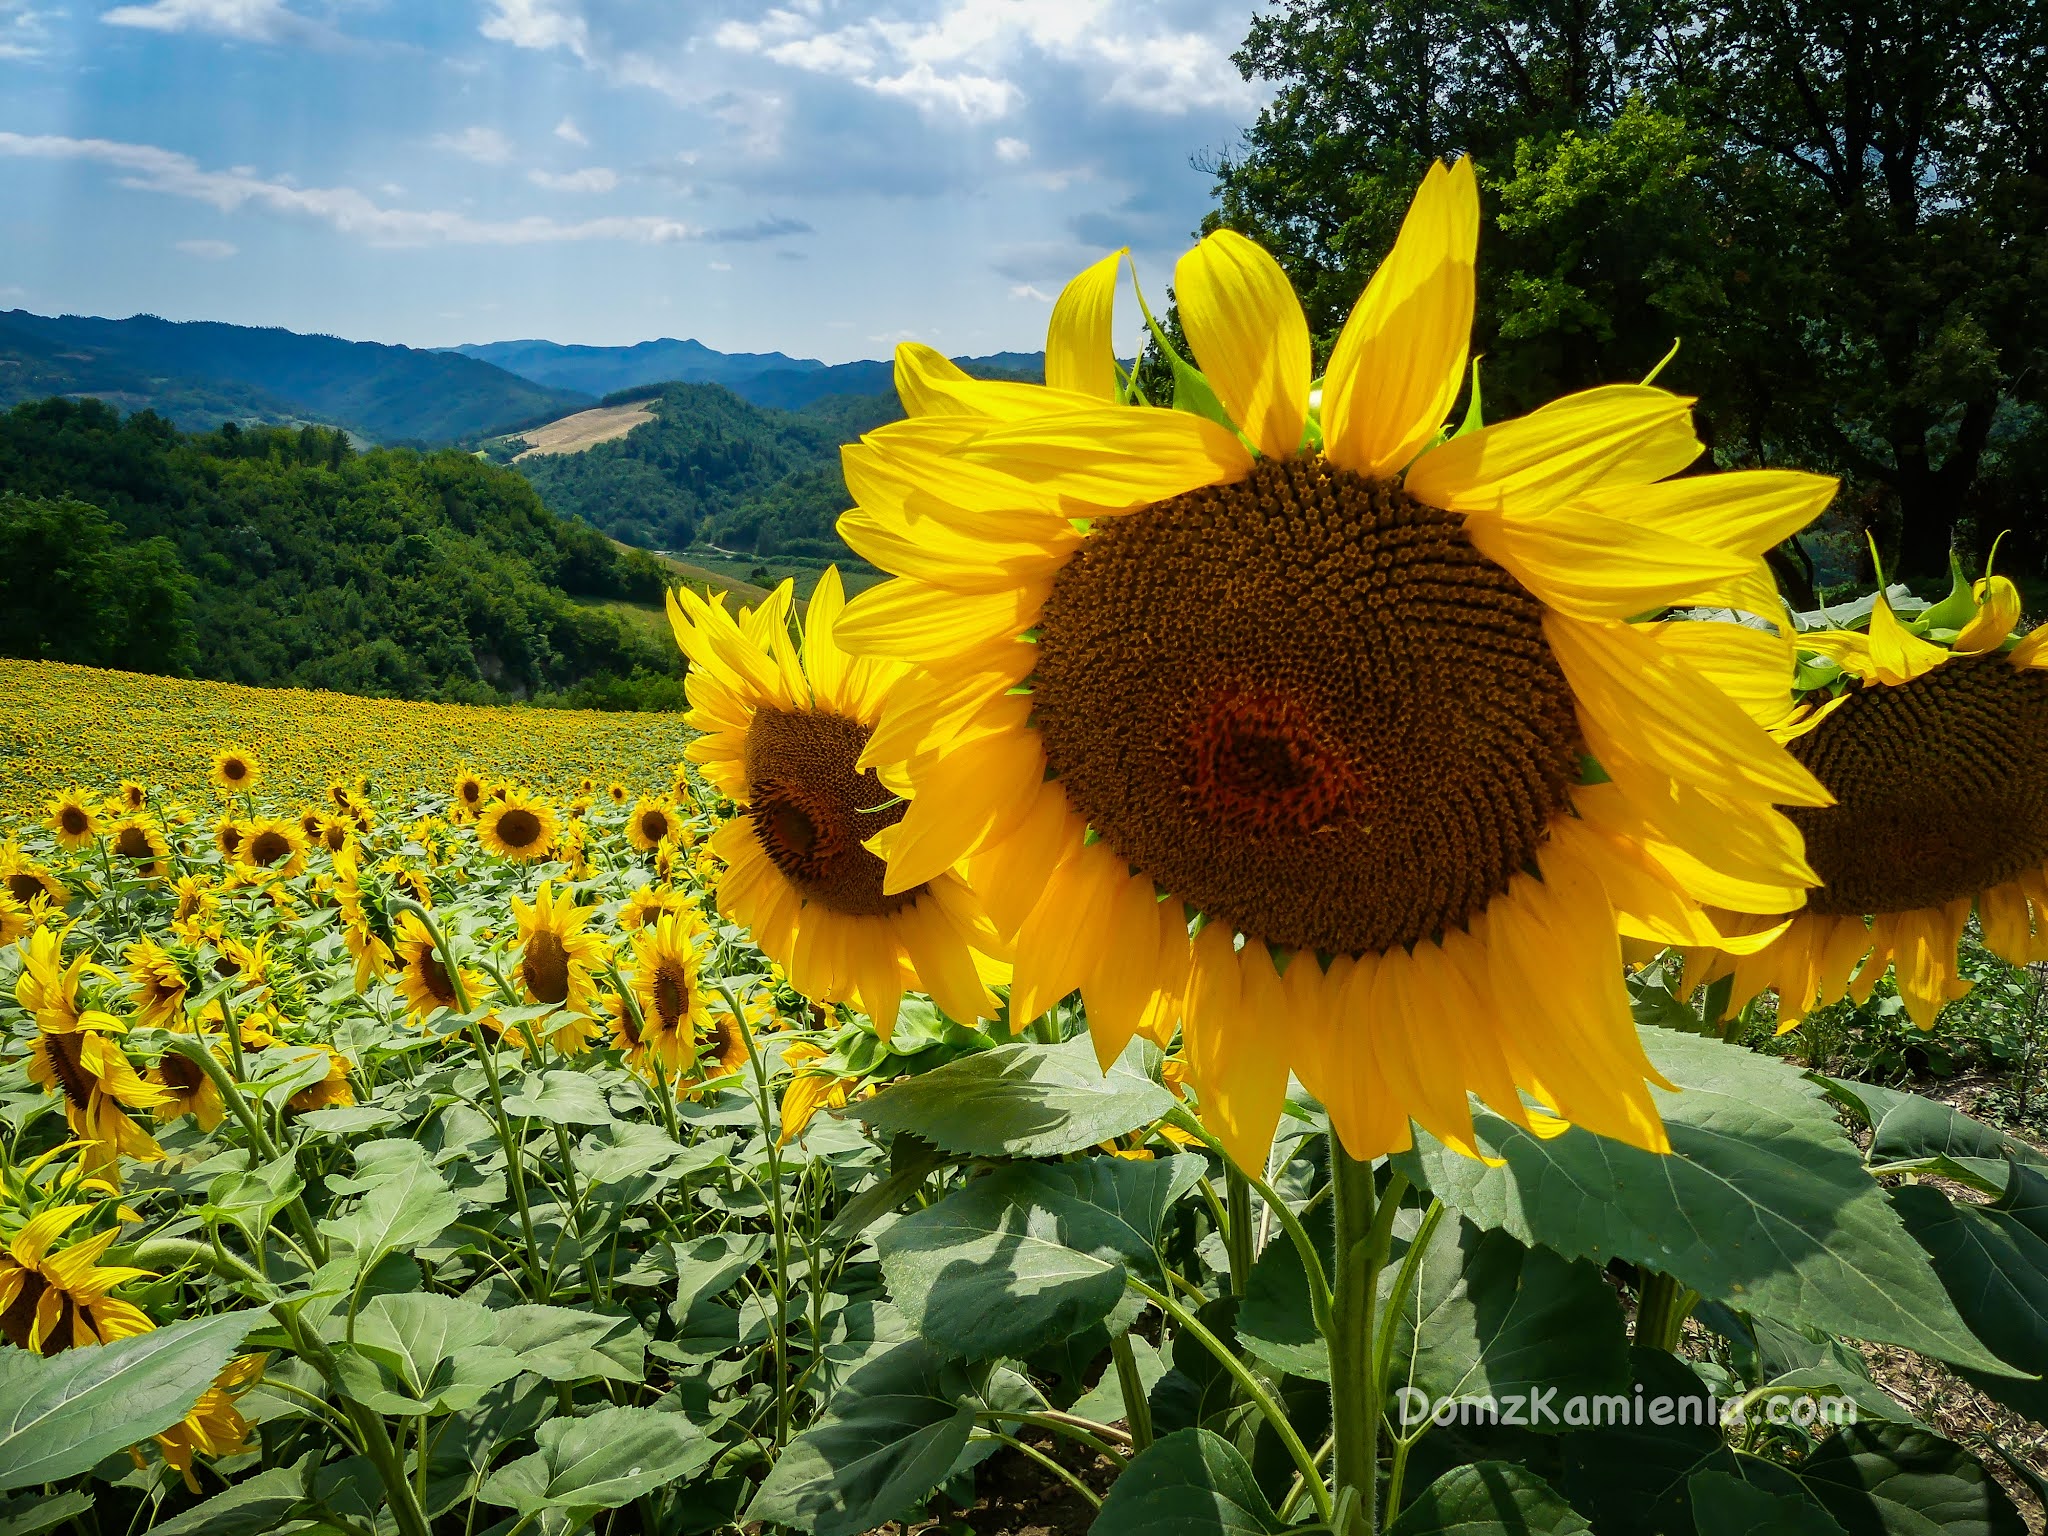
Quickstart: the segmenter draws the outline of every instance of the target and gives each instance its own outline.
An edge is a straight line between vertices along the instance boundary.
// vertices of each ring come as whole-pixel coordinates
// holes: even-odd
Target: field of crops
[[[496,777],[514,777],[555,794],[569,792],[584,778],[628,783],[636,792],[669,786],[686,737],[675,716],[414,703],[290,689],[263,689],[0,658],[0,815],[29,815],[73,782],[135,778],[190,802],[203,798],[212,752],[231,742],[255,752],[266,765],[266,789],[286,800],[318,799],[337,774],[403,790],[426,785],[443,788],[464,765]]]

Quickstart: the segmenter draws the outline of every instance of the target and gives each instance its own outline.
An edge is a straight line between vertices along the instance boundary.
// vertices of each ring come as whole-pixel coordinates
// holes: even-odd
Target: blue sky
[[[1231,146],[1264,99],[1230,64],[1255,0],[792,0],[783,6],[697,0],[0,0],[0,309],[232,320],[424,346],[533,336],[603,344],[688,335],[727,351],[776,349],[835,361],[880,355],[908,336],[957,354],[1040,346],[1051,294],[1102,251],[1129,244],[1150,292],[1160,292],[1208,201],[1209,181],[1188,159]]]

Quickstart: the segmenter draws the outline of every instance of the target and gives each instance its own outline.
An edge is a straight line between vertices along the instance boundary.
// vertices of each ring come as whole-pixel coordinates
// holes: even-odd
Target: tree
[[[172,545],[162,537],[121,545],[116,524],[99,508],[77,500],[52,500],[0,494],[0,654],[131,670],[176,673],[190,668],[195,654],[189,621],[190,585]]]

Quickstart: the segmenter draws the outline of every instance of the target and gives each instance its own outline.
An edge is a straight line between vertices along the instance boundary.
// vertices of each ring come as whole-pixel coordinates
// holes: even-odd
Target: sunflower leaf
[[[1208,1429],[1192,1428],[1166,1435],[1138,1455],[1113,1485],[1090,1529],[1092,1536],[1260,1536],[1286,1529],[1259,1487],[1250,1465],[1231,1443]]]
[[[1389,1536],[1585,1536],[1593,1527],[1535,1473],[1510,1463],[1490,1461],[1455,1468],[1424,1489],[1389,1528]]]

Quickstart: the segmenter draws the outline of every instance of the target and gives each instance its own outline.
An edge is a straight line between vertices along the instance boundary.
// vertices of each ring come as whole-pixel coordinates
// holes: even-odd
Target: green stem
[[[1682,1339],[1684,1324],[1699,1299],[1699,1294],[1667,1274],[1645,1269],[1641,1274],[1634,1338],[1636,1346],[1676,1352]]]
[[[790,1431],[788,1312],[789,1278],[789,1230],[783,1195],[783,1177],[779,1131],[774,1121],[767,1066],[757,1047],[744,1007],[729,985],[720,980],[719,989],[742,1035],[753,1070],[759,1115],[769,1168],[773,1235],[775,1324],[771,1343],[776,1375],[776,1445],[779,1450],[788,1443]]]
[[[290,1307],[278,1306],[272,1311],[291,1338],[295,1352],[315,1367],[334,1389],[386,1493],[393,1519],[401,1536],[431,1536],[431,1528],[382,1417],[340,1392],[338,1368],[333,1354],[317,1336],[304,1328]]]
[[[1373,1165],[1350,1157],[1333,1131],[1329,1146],[1334,1211],[1336,1272],[1330,1336],[1335,1490],[1340,1499],[1349,1491],[1347,1526],[1339,1536],[1372,1536],[1377,1530],[1377,1480],[1378,1436],[1382,1407],[1375,1334],[1378,1279],[1391,1239],[1391,1226],[1407,1181],[1396,1172],[1383,1201],[1377,1196]]]
[[[1403,1319],[1406,1299],[1413,1292],[1421,1265],[1446,1209],[1440,1199],[1432,1199],[1406,1251],[1389,1296],[1390,1310],[1376,1341],[1375,1378],[1383,1395],[1390,1385],[1391,1363],[1397,1328]],[[1398,1512],[1390,1496],[1387,1507],[1390,1514]]]
[[[170,1035],[166,1046],[193,1061],[208,1077],[231,1112],[249,1134],[253,1150],[267,1163],[276,1161],[283,1155],[268,1135],[254,1109],[240,1092],[239,1084],[206,1043],[198,1036]],[[295,1194],[283,1208],[304,1250],[322,1264],[326,1261],[328,1250],[300,1194]]]
[[[1230,1291],[1233,1296],[1243,1298],[1252,1266],[1256,1258],[1255,1225],[1252,1202],[1252,1189],[1248,1176],[1233,1162],[1226,1162],[1227,1221],[1226,1240],[1230,1274]]]
[[[1332,1511],[1331,1498],[1315,1462],[1283,1408],[1241,1359],[1181,1302],[1132,1275],[1126,1275],[1126,1284],[1162,1310],[1173,1322],[1213,1356],[1248,1399],[1266,1419],[1310,1487],[1320,1517],[1327,1522]]]
[[[1154,1436],[1149,1403],[1127,1329],[1116,1335],[1112,1342],[1112,1354],[1125,1406],[1125,1421],[1128,1426],[1134,1448],[1141,1452],[1152,1443]]]
[[[1102,1506],[1102,1499],[1073,1473],[1052,1458],[1021,1440],[980,1425],[976,1432],[986,1438],[999,1441],[1042,1465],[1062,1479],[1077,1492],[1098,1512]]]

